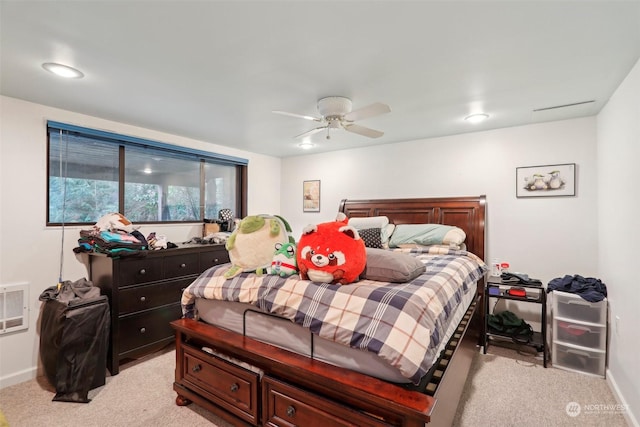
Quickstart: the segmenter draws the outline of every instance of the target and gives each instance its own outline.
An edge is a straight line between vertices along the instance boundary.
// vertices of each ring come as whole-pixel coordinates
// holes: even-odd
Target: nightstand
[[[547,368],[547,359],[548,349],[546,339],[546,289],[542,286],[528,285],[520,283],[503,281],[500,277],[496,277],[490,276],[487,281],[484,297],[485,312],[482,338],[483,344],[483,351],[485,355],[490,341],[511,341],[511,337],[507,335],[489,331],[488,322],[489,315],[490,299],[502,299],[537,304],[541,306],[540,314],[541,320],[541,331],[534,331],[533,335],[528,343],[523,344],[534,348],[539,352],[543,352],[543,366]],[[521,296],[510,295],[508,291],[512,288],[517,288],[525,290],[525,295]]]

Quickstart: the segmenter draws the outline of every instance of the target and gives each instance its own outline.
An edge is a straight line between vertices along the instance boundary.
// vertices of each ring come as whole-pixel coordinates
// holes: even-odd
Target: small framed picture
[[[516,197],[520,198],[535,197],[575,196],[576,176],[576,166],[574,162],[569,164],[543,165],[538,166],[516,167]]]
[[[320,212],[320,180],[310,180],[308,181],[303,181],[303,212]]]

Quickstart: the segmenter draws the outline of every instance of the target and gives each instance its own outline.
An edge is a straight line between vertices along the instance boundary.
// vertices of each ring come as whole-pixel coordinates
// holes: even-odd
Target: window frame
[[[205,218],[205,163],[216,164],[235,167],[236,188],[234,212],[236,216],[241,218],[246,216],[247,206],[248,160],[243,158],[194,149],[152,140],[99,130],[48,120],[46,124],[46,137],[47,141],[46,152],[47,157],[45,226],[60,226],[67,225],[76,226],[91,225],[96,222],[63,222],[50,222],[50,180],[52,171],[50,170],[51,160],[51,132],[66,132],[118,145],[118,212],[124,215],[125,195],[125,152],[127,146],[133,147],[154,148],[172,153],[193,156],[198,159],[200,177],[199,182],[200,202],[199,207],[201,220],[173,221],[136,221],[136,224],[185,224],[202,223]]]

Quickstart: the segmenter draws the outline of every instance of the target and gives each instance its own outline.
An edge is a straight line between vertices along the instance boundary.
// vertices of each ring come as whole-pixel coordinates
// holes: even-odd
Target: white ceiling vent
[[[582,117],[597,114],[599,106],[595,99],[586,101],[572,103],[539,108],[532,110],[532,122],[542,122],[568,119],[578,117]]]
[[[567,104],[554,106],[535,109],[534,108],[533,112],[538,112],[557,109],[564,108],[579,106],[581,105],[595,103],[595,100],[588,100],[590,101],[585,101]]]

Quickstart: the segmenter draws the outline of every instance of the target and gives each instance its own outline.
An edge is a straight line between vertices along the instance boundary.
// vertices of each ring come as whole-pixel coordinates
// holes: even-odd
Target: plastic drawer
[[[606,326],[580,323],[567,321],[558,319],[554,319],[553,330],[553,342],[559,341],[563,343],[599,350],[604,350],[606,347]]]
[[[586,348],[562,344],[554,342],[553,346],[552,359],[553,366],[558,368],[604,377],[605,373],[605,366],[606,354],[605,350],[591,350]]]
[[[554,318],[562,318],[566,320],[573,320],[597,324],[606,325],[607,315],[607,299],[597,302],[590,302],[583,299],[580,295],[557,291],[553,291],[553,302]]]

